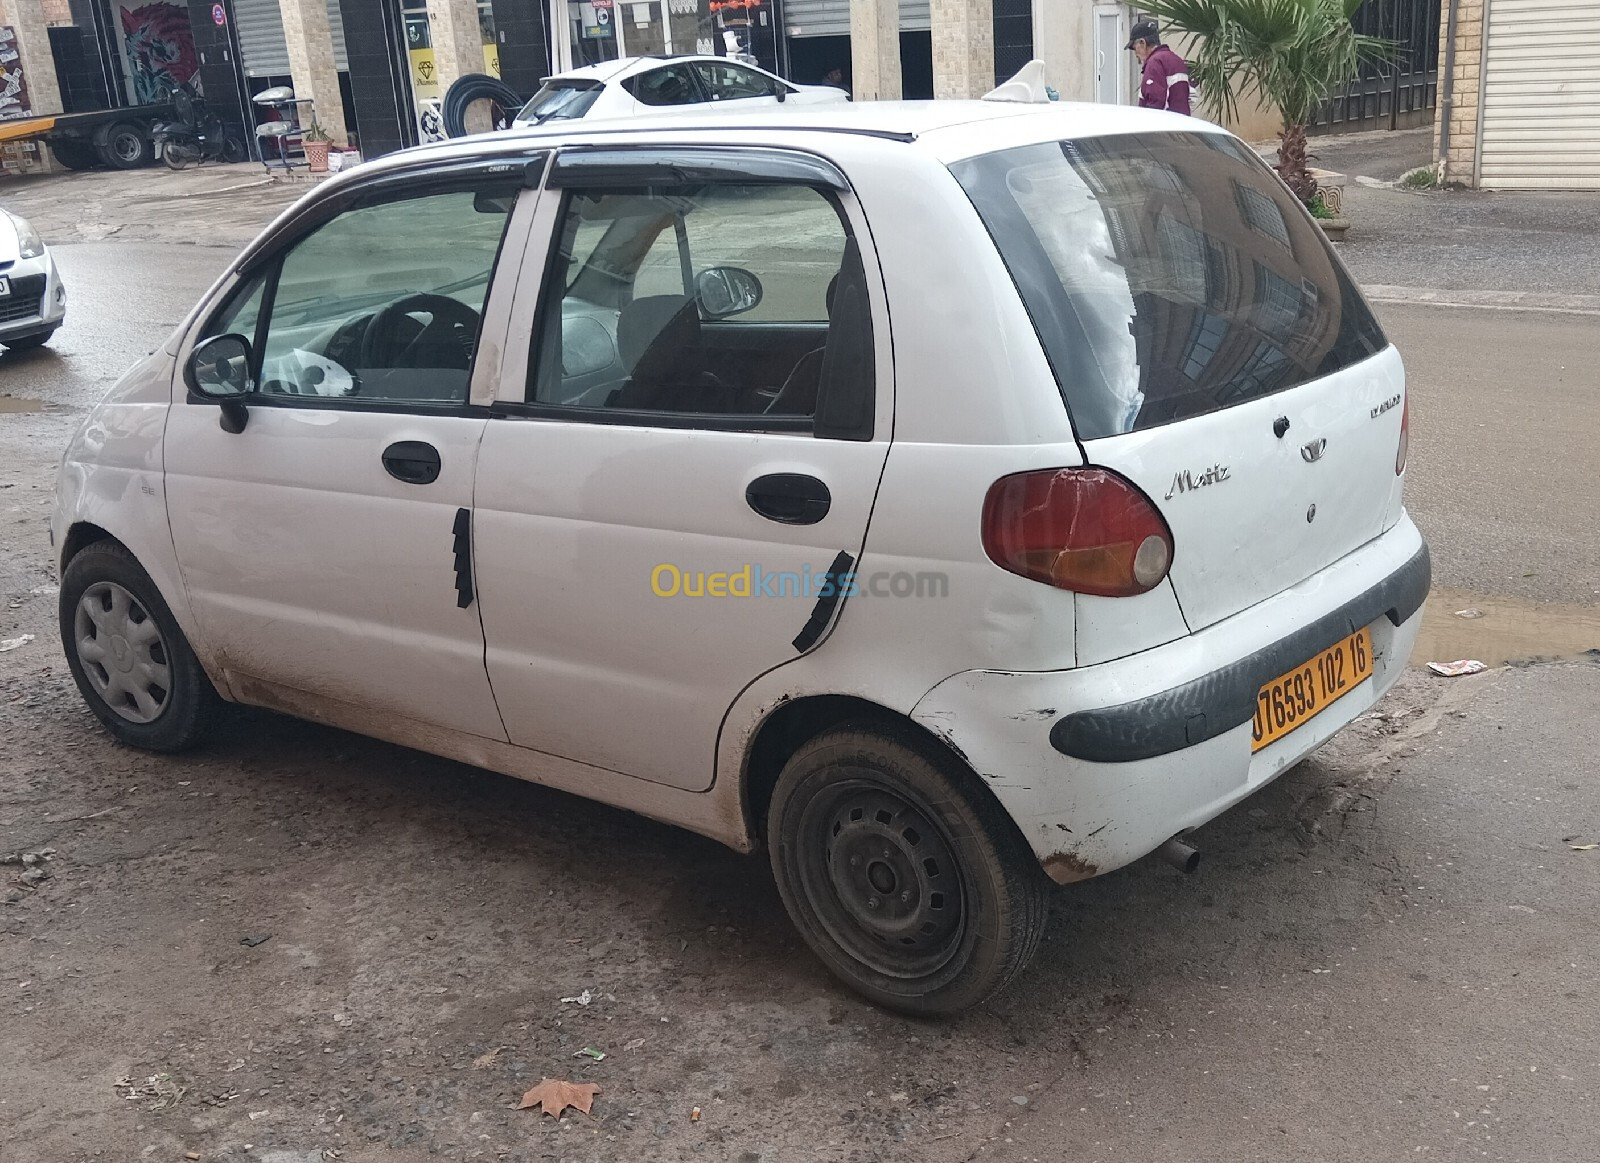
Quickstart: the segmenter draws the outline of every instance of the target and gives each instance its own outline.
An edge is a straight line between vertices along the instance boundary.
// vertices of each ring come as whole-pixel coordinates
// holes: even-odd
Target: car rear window
[[[586,80],[574,81],[555,80],[547,83],[529,100],[516,116],[515,121],[522,124],[537,123],[553,120],[581,118],[594,104],[604,87],[601,83]]]
[[[1245,145],[1217,134],[1168,133],[1112,136],[1020,147],[965,160],[951,167],[994,239],[1038,331],[1081,440],[1153,428],[1279,392],[1360,361],[1388,346],[1380,327],[1319,229],[1278,177]]]

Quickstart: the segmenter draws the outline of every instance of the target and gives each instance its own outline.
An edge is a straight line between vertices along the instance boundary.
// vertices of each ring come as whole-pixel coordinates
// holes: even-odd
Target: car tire
[[[9,350],[22,351],[38,348],[48,343],[55,333],[56,327],[49,330],[29,335],[0,340],[0,344]]]
[[[153,156],[153,145],[147,132],[138,124],[127,121],[118,121],[104,127],[97,134],[95,143],[100,159],[108,166],[114,169],[125,170],[141,167],[150,163]]]
[[[219,719],[224,706],[153,581],[125,546],[107,539],[86,546],[70,560],[63,572],[58,621],[70,671],[89,709],[119,742],[149,751],[178,752],[199,743]]]
[[[1009,983],[1029,962],[1042,938],[1047,914],[1047,888],[1043,872],[1012,821],[953,754],[911,730],[862,724],[836,729],[809,741],[790,758],[776,782],[768,814],[768,843],[777,887],[794,924],[829,969],[848,985],[882,1007],[917,1015],[949,1015],[977,1004]]]

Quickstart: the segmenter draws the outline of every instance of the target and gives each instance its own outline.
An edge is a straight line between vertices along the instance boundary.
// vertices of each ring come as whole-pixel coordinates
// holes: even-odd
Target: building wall
[[[1450,103],[1446,128],[1448,149],[1442,179],[1449,182],[1473,183],[1476,158],[1484,41],[1484,0],[1459,0],[1453,66],[1447,82],[1442,59],[1440,67],[1441,106],[1440,117],[1445,117],[1442,94],[1447,83],[1450,87]],[[1450,5],[1446,0],[1441,13],[1441,58],[1448,54],[1449,18]]]

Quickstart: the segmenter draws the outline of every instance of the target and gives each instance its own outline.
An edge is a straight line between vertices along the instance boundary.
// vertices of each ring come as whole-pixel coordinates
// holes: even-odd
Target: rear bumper
[[[1013,817],[1049,874],[1060,882],[1086,879],[1139,859],[1174,834],[1203,824],[1271,781],[1377,702],[1402,672],[1418,631],[1429,579],[1428,550],[1408,517],[1395,528],[1310,579],[1198,634],[1113,662],[1061,672],[968,672],[948,678],[920,700],[912,716],[961,752]],[[1251,720],[1259,687],[1363,626],[1371,627],[1374,650],[1374,675],[1308,723],[1259,752],[1251,752]]]
[[[1328,645],[1384,618],[1396,629],[1411,619],[1424,604],[1432,580],[1428,547],[1424,543],[1404,565],[1360,595],[1283,638],[1187,683],[1114,707],[1076,712],[1056,721],[1049,740],[1065,756],[1105,763],[1133,762],[1179,751],[1223,734],[1252,719],[1259,688],[1308,659]]]

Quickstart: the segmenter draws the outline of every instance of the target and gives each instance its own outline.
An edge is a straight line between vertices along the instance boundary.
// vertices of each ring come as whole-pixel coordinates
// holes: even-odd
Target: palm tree
[[[1315,195],[1316,186],[1307,166],[1307,128],[1318,108],[1335,89],[1355,79],[1363,65],[1393,60],[1395,42],[1356,33],[1351,18],[1364,0],[1143,0],[1142,8],[1193,38],[1188,70],[1199,93],[1226,116],[1235,116],[1240,97],[1255,96],[1282,115],[1278,171],[1292,191],[1309,206]]]

